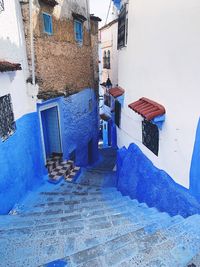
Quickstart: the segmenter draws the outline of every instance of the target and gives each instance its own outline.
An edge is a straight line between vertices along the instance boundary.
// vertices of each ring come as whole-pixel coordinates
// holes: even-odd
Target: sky
[[[100,22],[100,27],[104,25],[105,25],[106,18],[110,3],[110,0],[90,0],[90,13],[95,15],[96,16],[100,17],[102,20],[101,24]]]

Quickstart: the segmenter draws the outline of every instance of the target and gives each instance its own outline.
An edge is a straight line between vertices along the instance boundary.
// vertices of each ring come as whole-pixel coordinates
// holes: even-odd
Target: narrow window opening
[[[14,119],[13,106],[12,108],[11,97],[9,93],[8,95],[7,95],[0,97],[0,136],[2,140],[3,141],[7,140],[16,130],[16,125]]]

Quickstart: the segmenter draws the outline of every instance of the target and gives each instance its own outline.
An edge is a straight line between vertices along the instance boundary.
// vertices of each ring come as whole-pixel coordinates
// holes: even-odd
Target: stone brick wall
[[[35,0],[33,9],[34,27],[35,64],[37,81],[39,85],[39,95],[50,92],[50,94],[54,95],[59,92],[70,94],[77,92],[85,88],[93,88],[98,89],[98,21],[91,20],[91,27],[88,28],[88,20],[83,23],[84,27],[84,33],[83,44],[80,45],[76,42],[74,32],[74,23],[72,15],[72,12],[77,12],[77,3],[73,4],[66,0],[58,1],[63,3],[53,8],[46,4],[44,4],[40,1]],[[29,65],[29,69],[31,70],[30,36],[29,23],[29,6],[28,3],[22,5],[22,12],[24,21],[24,25]],[[53,23],[53,35],[48,35],[43,32],[43,24],[42,13],[45,12],[52,15]],[[87,8],[82,7],[80,12],[88,19]],[[71,9],[71,12],[68,11],[68,15],[65,15],[65,8]],[[63,11],[62,5],[65,7]]]

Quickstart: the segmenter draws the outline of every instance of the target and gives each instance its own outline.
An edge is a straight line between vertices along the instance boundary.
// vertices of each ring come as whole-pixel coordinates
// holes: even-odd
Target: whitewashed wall
[[[35,103],[35,99],[27,94],[26,80],[28,77],[28,71],[25,42],[23,27],[20,4],[18,0],[15,1],[11,0],[4,1],[5,6],[5,10],[0,13],[0,60],[4,60],[8,61],[12,63],[20,63],[22,67],[21,71],[0,73],[0,96],[10,93],[11,95],[13,106],[14,111],[15,119],[16,120],[25,114],[34,111],[36,107]]]
[[[101,82],[106,82],[106,81],[108,77],[109,76],[112,82],[113,86],[116,86],[118,83],[118,56],[117,43],[118,23],[116,22],[111,25],[112,26],[107,26],[107,27],[100,30],[100,38],[101,46],[100,44],[101,52],[101,62],[102,68]],[[103,61],[104,51],[108,52],[106,51],[110,50],[111,54],[111,69],[103,69]]]
[[[120,50],[119,57],[119,85],[126,89],[124,107],[122,110],[122,121],[121,130],[118,130],[118,144],[120,147],[124,145],[128,146],[131,142],[135,142],[156,165],[166,171],[179,183],[186,187],[189,187],[189,175],[191,160],[195,138],[196,129],[200,112],[200,15],[200,2],[197,0],[129,0],[129,20],[128,43],[127,47]],[[164,105],[167,111],[165,124],[163,129],[160,133],[160,142],[159,157],[154,156],[142,143],[141,117],[128,108],[128,104],[144,96],[147,97]]]

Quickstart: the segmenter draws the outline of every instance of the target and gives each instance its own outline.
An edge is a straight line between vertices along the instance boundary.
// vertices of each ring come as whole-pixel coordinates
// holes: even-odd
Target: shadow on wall
[[[124,147],[118,151],[117,160],[117,174],[118,178],[117,185],[118,190],[124,195],[129,195],[132,199],[136,199],[140,202],[144,202],[151,207],[156,207],[160,211],[169,213],[171,216],[180,215],[184,217],[187,217],[197,213],[200,214],[200,205],[194,197],[190,195],[188,190],[174,182],[174,181],[166,172],[155,167],[152,163],[135,144],[131,144],[128,149]]]

